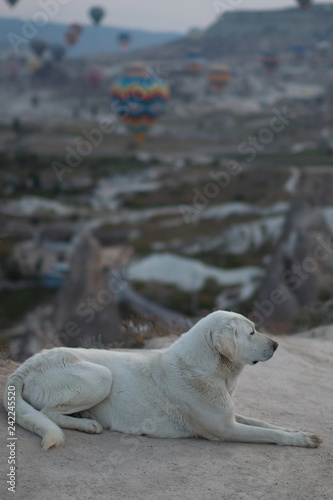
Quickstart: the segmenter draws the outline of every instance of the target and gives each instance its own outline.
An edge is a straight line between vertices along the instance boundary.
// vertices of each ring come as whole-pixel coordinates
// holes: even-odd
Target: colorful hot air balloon
[[[148,74],[143,63],[136,63],[128,68],[124,76],[119,79],[111,89],[111,99],[112,107],[120,119],[131,133],[135,143],[138,147],[143,143],[149,130],[165,112],[168,99],[169,99],[169,89],[167,84],[163,81]]]
[[[311,2],[311,0],[297,0],[297,2],[302,10],[306,10],[309,6]]]
[[[105,10],[102,8],[97,6],[92,8],[91,8],[89,12],[90,16],[95,24],[97,25],[101,22],[105,15]]]
[[[45,51],[47,49],[48,45],[46,41],[42,39],[34,39],[30,42],[30,46],[34,53],[39,57],[41,57]]]
[[[27,62],[27,65],[28,69],[33,76],[42,66],[42,63],[40,59],[36,57],[32,57],[34,58],[30,58]]]
[[[264,67],[269,74],[273,73],[277,68],[279,64],[280,60],[279,56],[276,52],[270,51],[271,52],[266,52],[262,57],[262,63]]]
[[[50,45],[49,49],[54,61],[59,62],[63,59],[66,53],[66,48],[63,44],[59,43],[55,43]]]
[[[192,51],[188,53],[187,58],[187,65],[186,65],[188,73],[192,75],[193,76],[197,76],[201,74],[204,68],[204,59],[200,50],[192,50]]]
[[[86,70],[84,74],[84,78],[86,82],[90,88],[95,90],[99,88],[104,79],[104,73],[101,67],[100,67],[96,65],[90,65]]]
[[[82,33],[83,29],[81,25],[77,24],[71,24],[69,28],[65,34],[65,39],[68,45],[72,46],[76,44]]]
[[[209,82],[212,88],[215,92],[220,93],[224,90],[232,79],[232,73],[229,68],[229,67],[223,64],[214,64],[211,68],[208,76]]]
[[[118,38],[118,42],[121,49],[125,50],[127,49],[129,45],[131,40],[131,36],[127,33],[123,32],[124,33],[120,33],[117,38]]]

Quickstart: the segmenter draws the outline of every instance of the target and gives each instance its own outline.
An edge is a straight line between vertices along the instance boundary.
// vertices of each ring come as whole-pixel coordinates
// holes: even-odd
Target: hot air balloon
[[[47,49],[48,45],[46,41],[42,39],[34,39],[30,42],[30,46],[34,53],[39,57],[41,57],[46,49]]]
[[[97,25],[101,22],[105,15],[105,10],[102,8],[97,6],[92,8],[91,8],[89,12],[90,16],[95,24]]]
[[[193,41],[197,41],[202,39],[204,35],[203,29],[202,31],[200,28],[194,28],[190,29],[188,33],[188,38]]]
[[[117,38],[118,38],[118,42],[121,49],[125,50],[127,49],[129,45],[131,40],[131,36],[127,33],[123,32],[124,33],[120,33]]]
[[[296,62],[299,62],[297,63],[303,62],[307,48],[305,45],[301,44],[297,44],[292,47],[292,50],[295,56]]]
[[[65,38],[68,44],[68,45],[72,46],[76,44],[82,33],[83,29],[81,25],[77,24],[71,24],[69,28],[65,34]]]
[[[66,53],[66,48],[63,44],[59,43],[55,43],[50,45],[49,49],[54,61],[59,62],[63,59]]]
[[[212,88],[215,92],[220,93],[227,87],[232,78],[232,74],[228,66],[221,64],[214,64],[211,68],[208,76],[209,82]]]
[[[70,28],[71,30],[77,32],[80,36],[83,30],[83,26],[79,24],[75,23],[74,23],[70,25]]]
[[[90,88],[95,90],[99,88],[104,79],[104,74],[102,68],[96,65],[90,65],[86,70],[84,74],[84,78],[86,82]]]
[[[311,0],[297,0],[297,2],[302,10],[305,10],[310,6]]]
[[[111,89],[111,101],[112,107],[120,119],[131,133],[135,143],[139,147],[144,141],[149,130],[165,112],[168,99],[169,99],[169,89],[167,84],[162,80],[148,74],[143,63],[136,63],[128,68],[124,76],[119,79]]]
[[[36,57],[32,57],[27,61],[27,65],[28,69],[33,76],[42,66],[42,63],[40,59]]]
[[[273,73],[277,68],[279,64],[280,60],[279,56],[276,52],[270,51],[271,52],[266,52],[262,57],[262,63],[266,70],[269,74]]]
[[[201,74],[204,68],[204,59],[200,50],[193,50],[188,53],[187,58],[187,65],[186,65],[188,73],[192,75],[193,76],[197,76]]]
[[[11,6],[15,6],[16,4],[19,0],[7,0],[7,1],[10,5]]]

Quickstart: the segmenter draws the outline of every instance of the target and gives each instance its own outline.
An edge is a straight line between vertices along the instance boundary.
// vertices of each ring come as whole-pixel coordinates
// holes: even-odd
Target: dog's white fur
[[[235,414],[232,398],[240,373],[245,365],[270,359],[278,343],[255,331],[253,323],[237,313],[218,311],[201,320],[170,347],[162,350],[132,350],[122,351],[73,348],[57,348],[43,351],[29,359],[10,376],[5,393],[5,404],[7,408],[7,387],[16,386],[16,419],[18,424],[41,437],[43,450],[60,445],[65,439],[60,428],[75,429],[90,433],[101,433],[103,428],[126,433],[164,438],[181,438],[193,436],[200,436],[210,440],[247,442],[310,447],[317,447],[321,441],[315,435],[286,429]],[[71,415],[80,413],[80,417],[85,410],[89,410],[89,418],[81,418]]]

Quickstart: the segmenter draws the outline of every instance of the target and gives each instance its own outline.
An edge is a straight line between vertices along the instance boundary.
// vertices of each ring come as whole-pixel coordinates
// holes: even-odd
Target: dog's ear
[[[219,331],[213,333],[213,339],[214,347],[224,356],[231,361],[235,361],[237,358],[237,348],[236,327],[233,325],[226,325]]]

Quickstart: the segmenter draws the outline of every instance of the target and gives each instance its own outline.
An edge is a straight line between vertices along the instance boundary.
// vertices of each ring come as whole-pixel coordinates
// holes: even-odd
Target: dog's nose
[[[273,344],[274,352],[276,350],[279,344],[277,343],[279,342],[274,341]]]

